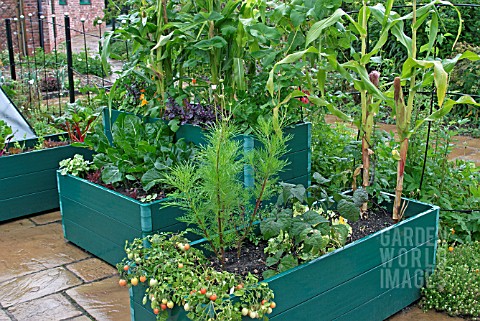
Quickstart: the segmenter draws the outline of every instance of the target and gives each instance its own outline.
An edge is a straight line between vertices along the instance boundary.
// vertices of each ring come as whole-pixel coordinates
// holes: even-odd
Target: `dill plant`
[[[287,165],[287,161],[279,159],[286,153],[286,144],[287,138],[274,125],[272,121],[260,120],[254,135],[260,146],[250,150],[243,151],[241,137],[236,127],[226,121],[214,125],[206,137],[207,143],[198,154],[195,161],[175,166],[170,173],[166,175],[165,182],[176,190],[171,196],[171,201],[167,201],[167,206],[178,206],[185,210],[186,214],[178,220],[194,226],[190,230],[207,239],[208,247],[223,264],[225,260],[225,250],[235,248],[240,252],[243,243],[253,229],[254,222],[260,218],[262,200],[270,199],[274,195],[279,172]],[[241,178],[245,168],[249,168],[253,176],[253,186],[246,186]]]

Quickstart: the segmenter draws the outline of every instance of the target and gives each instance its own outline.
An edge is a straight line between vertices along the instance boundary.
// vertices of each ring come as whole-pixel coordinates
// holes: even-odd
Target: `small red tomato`
[[[275,302],[271,302],[270,304],[270,308],[274,309],[276,307],[276,303]]]
[[[261,305],[265,305],[266,302],[267,304],[267,301],[265,299],[261,301]]]
[[[162,310],[166,310],[167,309],[167,305],[162,303],[160,307],[161,307]]]
[[[217,299],[217,295],[216,294],[212,294],[209,299],[212,301],[215,301]]]
[[[241,283],[236,286],[236,287],[238,290],[243,289],[244,286],[243,283]]]
[[[179,269],[181,269],[185,266],[184,265],[183,263],[179,263],[178,266]]]
[[[160,310],[158,308],[154,308],[153,311],[153,313],[157,315],[158,313],[159,315]]]
[[[196,84],[196,82],[197,82],[195,78],[192,79],[192,84]]]
[[[147,279],[146,276],[142,276],[144,275],[140,276],[140,282],[144,283],[146,280]]]
[[[124,279],[120,279],[119,281],[119,285],[122,286],[126,286],[127,285],[127,281]]]
[[[204,295],[205,293],[206,295],[207,290],[205,288],[201,288],[200,293]]]
[[[190,249],[190,243],[189,245],[188,243],[184,245],[184,250],[187,251]]]
[[[127,265],[126,265],[123,267],[124,271],[128,271],[129,270],[129,266]]]

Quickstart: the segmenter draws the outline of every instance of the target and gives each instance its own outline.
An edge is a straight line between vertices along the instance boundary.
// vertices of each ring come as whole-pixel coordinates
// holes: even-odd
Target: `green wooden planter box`
[[[18,154],[0,157],[0,221],[3,221],[57,208],[59,207],[59,201],[55,173],[59,166],[59,162],[64,159],[73,157],[76,154],[82,154],[87,158],[91,158],[93,152],[83,148],[68,146],[60,146],[39,150],[35,150]],[[36,145],[38,141],[36,138],[18,142],[28,148]],[[53,135],[44,137],[45,139],[58,140],[62,135]]]
[[[288,153],[283,158],[288,160],[290,163],[280,175],[280,181],[295,184],[302,184],[305,186],[310,186],[311,154],[311,123],[302,123],[291,127],[285,128],[285,134],[293,137],[287,144]],[[196,145],[205,144],[205,132],[201,127],[188,124],[182,125],[175,134],[175,140],[183,139]],[[106,135],[111,142],[111,125],[123,111],[112,110],[104,109],[103,114],[104,127]],[[259,145],[257,141],[253,140],[251,136],[242,136],[244,149],[247,150]],[[249,175],[248,168],[246,168],[244,178],[245,183],[248,187],[252,185],[251,179]],[[147,118],[148,122],[162,121],[158,118]]]
[[[383,320],[412,303],[420,297],[420,289],[424,284],[427,274],[431,273],[434,269],[437,239],[439,207],[410,200],[405,214],[407,218],[403,221],[345,246],[314,260],[266,280],[274,291],[277,305],[270,317],[270,321],[341,320],[370,321]],[[149,306],[141,305],[145,288],[132,286],[130,293],[132,321],[155,321],[155,316]],[[184,321],[188,320],[182,308],[175,307],[168,321]]]
[[[124,247],[126,240],[131,241],[136,238],[141,238],[153,232],[168,231],[180,231],[186,228],[185,224],[179,222],[175,219],[183,214],[181,209],[173,207],[161,208],[163,200],[147,203],[141,202],[83,179],[69,175],[61,175],[58,170],[57,176],[64,237],[69,241],[84,249],[112,265],[118,264],[125,255]]]

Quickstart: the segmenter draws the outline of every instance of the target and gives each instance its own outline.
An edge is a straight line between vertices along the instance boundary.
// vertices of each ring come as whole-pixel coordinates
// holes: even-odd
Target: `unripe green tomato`
[[[249,314],[249,310],[246,308],[242,308],[241,312],[243,316],[247,316]]]

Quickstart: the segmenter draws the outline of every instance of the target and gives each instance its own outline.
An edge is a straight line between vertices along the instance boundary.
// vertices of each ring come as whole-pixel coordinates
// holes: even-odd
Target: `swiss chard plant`
[[[182,140],[173,142],[173,134],[167,124],[161,121],[152,123],[148,123],[138,117],[131,115],[121,114],[112,126],[112,136],[113,140],[111,146],[101,126],[97,126],[96,132],[88,136],[85,143],[96,151],[93,162],[97,168],[101,169],[101,179],[104,184],[111,184],[115,186],[122,185],[126,187],[141,187],[144,191],[148,191],[154,186],[162,183],[162,179],[170,167],[190,159],[194,153],[193,147]]]
[[[84,105],[79,101],[75,102],[77,103],[68,104],[62,116],[55,119],[57,126],[61,128],[67,132],[71,142],[77,142],[81,143],[84,142],[86,136],[89,131],[93,128],[96,121],[100,113],[97,109],[96,111],[93,106],[89,105]]]

